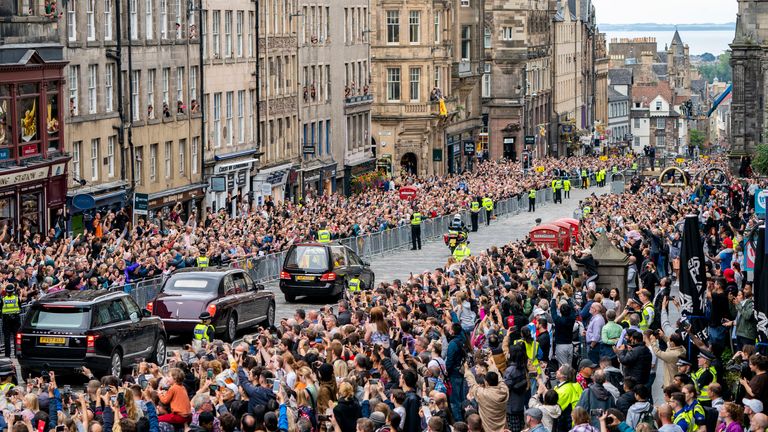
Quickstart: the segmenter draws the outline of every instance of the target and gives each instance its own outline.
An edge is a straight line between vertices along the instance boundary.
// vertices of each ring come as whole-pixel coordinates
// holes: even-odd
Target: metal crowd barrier
[[[386,230],[337,240],[341,244],[348,247],[364,260],[398,250],[402,250],[411,247],[411,229],[409,223]],[[256,284],[278,280],[286,255],[284,251],[263,256],[244,258],[230,262],[227,266],[246,270]],[[121,289],[130,294],[140,306],[144,306],[158,294],[165,279],[162,276],[112,288]],[[523,193],[518,197],[514,197],[494,203],[493,215],[497,218],[506,217],[518,214],[528,208],[527,194]],[[453,215],[444,215],[422,221],[422,242],[440,239],[446,231]],[[552,190],[548,188],[536,191],[537,205],[553,201]],[[486,212],[481,209],[478,222],[481,226],[485,224]],[[465,223],[470,220],[469,210],[461,210]],[[593,187],[596,183],[592,174],[589,186]],[[579,178],[579,185],[573,188],[580,187],[581,179]]]

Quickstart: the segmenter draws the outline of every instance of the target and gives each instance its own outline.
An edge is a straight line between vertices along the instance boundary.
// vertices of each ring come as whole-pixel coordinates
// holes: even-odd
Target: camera
[[[590,415],[594,417],[599,417],[603,415],[604,414],[604,410],[602,409],[591,409],[590,411]]]

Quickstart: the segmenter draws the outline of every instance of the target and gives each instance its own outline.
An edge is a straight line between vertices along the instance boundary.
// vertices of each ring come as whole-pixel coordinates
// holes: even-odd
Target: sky
[[[598,24],[622,24],[645,23],[674,24],[715,23],[735,22],[738,6],[736,0],[592,0],[595,6]]]

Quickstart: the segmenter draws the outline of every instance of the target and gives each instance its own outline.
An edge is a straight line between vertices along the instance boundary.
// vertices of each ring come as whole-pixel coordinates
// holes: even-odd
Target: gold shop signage
[[[46,166],[46,167],[3,175],[0,175],[0,187],[13,185],[35,181],[47,178],[50,167]]]

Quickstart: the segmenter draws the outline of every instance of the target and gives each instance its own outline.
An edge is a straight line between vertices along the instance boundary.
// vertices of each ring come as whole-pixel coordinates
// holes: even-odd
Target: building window
[[[248,56],[253,58],[254,52],[254,42],[253,31],[255,24],[255,17],[253,12],[249,12],[249,16],[248,39]]]
[[[214,58],[220,58],[220,11],[214,9],[212,16],[212,50]]]
[[[666,127],[665,122],[665,118],[657,118],[656,123],[657,121],[657,129],[663,129]]]
[[[237,102],[238,106],[238,143],[244,143],[245,139],[245,120],[244,116],[245,104],[245,90],[238,90],[238,98]]]
[[[434,87],[440,89],[441,77],[441,67],[437,66],[435,66],[434,71],[435,72],[434,79]]]
[[[233,114],[234,92],[226,92],[226,126],[225,124],[226,141],[227,145],[232,145],[233,141]]]
[[[148,70],[147,93],[147,105],[148,119],[155,119],[155,109],[156,109],[154,93],[155,88],[156,76],[156,71],[157,70],[153,69]]]
[[[186,147],[186,139],[179,139],[179,153],[178,168],[180,176],[184,176],[185,171]]]
[[[197,161],[199,145],[199,141],[200,141],[199,137],[193,137],[192,142],[191,153],[191,157],[190,161],[191,169],[192,174],[197,174],[198,170],[198,165]]]
[[[484,73],[482,77],[481,97],[486,98],[491,98],[491,63],[484,63]]]
[[[491,49],[492,37],[491,29],[488,27],[484,27],[484,48],[487,49]]]
[[[76,8],[76,0],[70,0],[67,5],[67,15],[68,37],[68,41],[76,41],[77,37],[77,33]]]
[[[181,25],[183,21],[182,10],[182,0],[176,0],[176,8],[175,15],[176,19],[175,26],[176,27],[175,34],[176,39],[181,39],[183,36],[182,28]]]
[[[146,40],[152,40],[154,31],[153,14],[153,5],[152,0],[145,0],[145,36]]]
[[[68,79],[69,85],[69,92],[70,114],[72,116],[78,116],[79,98],[78,84],[79,76],[79,66],[70,66],[69,71],[69,75]]]
[[[114,71],[115,67],[114,63],[106,63],[105,80],[105,112],[113,112],[113,95],[114,90],[113,85]]]
[[[112,0],[104,0],[104,39],[108,41],[112,39],[112,28],[113,24],[112,19],[113,21],[112,14]]]
[[[115,173],[115,148],[116,136],[109,136],[107,144],[107,168],[108,172],[107,173],[108,177],[114,177]]]
[[[420,23],[421,11],[409,11],[409,39],[410,43],[420,43]]]
[[[636,129],[640,128],[640,120],[641,119],[637,118],[635,119],[634,120],[634,128]]]
[[[150,174],[149,172],[150,181],[152,182],[156,181],[157,173],[157,160],[158,144],[152,144],[150,147]]]
[[[213,114],[213,121],[214,143],[215,148],[219,148],[221,144],[221,93],[214,93]]]
[[[233,53],[232,48],[232,11],[225,11],[224,20],[225,45],[225,57],[232,57]]]
[[[387,43],[399,43],[399,24],[400,26],[399,18],[399,11],[394,11],[390,10],[386,12],[387,20]]]
[[[191,66],[190,71],[189,83],[190,89],[190,102],[193,103],[197,101],[197,86],[198,66]]]
[[[463,7],[470,7],[470,0],[461,0],[460,2],[460,6]]]
[[[184,99],[184,67],[178,67],[177,70],[176,96],[177,102],[177,113],[184,114],[185,110]]]
[[[168,19],[167,0],[159,0],[160,4],[160,35],[161,39],[168,39]]]
[[[409,71],[410,102],[418,102],[420,98],[420,84],[421,68],[417,67],[412,67]]]
[[[440,14],[436,11],[435,10],[434,21],[434,43],[439,44],[441,40],[441,19]]]
[[[82,141],[77,141],[72,144],[73,151],[72,156],[72,171],[73,177],[77,180],[82,179],[81,166]]]
[[[97,112],[97,92],[96,88],[97,78],[97,65],[88,65],[88,110],[89,114],[93,114]]]
[[[143,167],[144,147],[137,147],[135,155],[136,155],[135,166],[135,178],[138,185],[143,185]]]
[[[94,41],[96,38],[95,12],[95,0],[86,0],[86,8],[87,30],[87,41]]]
[[[133,41],[138,39],[138,0],[129,0],[128,4],[130,9],[130,18],[131,32],[130,37]]]
[[[173,141],[166,141],[164,147],[164,166],[165,170],[164,174],[166,179],[171,177],[172,163],[171,164],[172,152],[172,147]]]
[[[131,94],[133,108],[132,117],[132,121],[137,121],[141,119],[140,112],[140,105],[139,101],[140,87],[140,71],[132,71],[132,96]]]
[[[656,101],[655,106],[655,108],[657,111],[662,109],[662,101]]]
[[[164,68],[162,72],[162,100],[164,105],[167,105],[169,101],[170,73],[170,68]]]
[[[97,181],[99,177],[99,141],[98,137],[91,140],[91,181]]]
[[[502,27],[501,39],[505,41],[509,41],[513,40],[514,29],[511,27]]]
[[[236,19],[236,51],[237,57],[243,57],[243,33],[244,15],[243,11],[238,11]]]
[[[401,71],[400,68],[387,68],[387,101],[400,101],[400,87],[401,83],[400,74]]]
[[[662,135],[658,135],[660,136],[656,136],[656,147],[664,147],[664,143],[665,137]]]
[[[471,52],[470,53],[471,43],[471,26],[466,25],[461,27],[461,60],[469,60]]]
[[[249,90],[249,122],[250,132],[249,137],[251,142],[255,142],[255,128],[256,130],[255,119],[256,105],[255,90]]]

